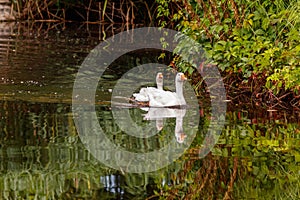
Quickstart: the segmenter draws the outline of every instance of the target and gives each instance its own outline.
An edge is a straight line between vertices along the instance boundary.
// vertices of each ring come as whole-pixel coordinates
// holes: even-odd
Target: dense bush
[[[293,90],[297,95],[300,91],[300,19],[299,15],[300,9],[300,2],[296,0],[285,1],[283,0],[257,0],[253,1],[235,0],[223,0],[219,1],[213,0],[156,0],[159,4],[157,17],[160,21],[161,26],[167,26],[169,19],[177,24],[176,29],[195,39],[202,44],[208,55],[219,67],[221,71],[242,77],[243,82],[248,81],[250,79],[263,80],[266,89],[276,94],[285,90]],[[178,63],[179,67],[184,70],[188,68],[185,64]]]

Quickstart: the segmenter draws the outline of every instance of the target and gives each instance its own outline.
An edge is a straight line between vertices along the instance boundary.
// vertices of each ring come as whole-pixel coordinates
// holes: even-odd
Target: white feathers
[[[134,96],[136,101],[141,102],[149,102],[149,106],[152,107],[166,107],[179,106],[186,105],[186,102],[183,95],[183,84],[186,79],[186,78],[183,73],[177,73],[175,80],[176,92],[164,91],[164,90],[152,87],[142,88],[139,93],[136,93],[132,95]]]

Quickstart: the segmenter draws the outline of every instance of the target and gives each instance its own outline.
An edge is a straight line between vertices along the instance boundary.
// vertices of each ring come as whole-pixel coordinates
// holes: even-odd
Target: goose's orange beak
[[[163,74],[161,72],[160,74],[159,72],[158,77],[162,79],[163,78]]]
[[[181,78],[182,82],[183,81],[187,80],[186,76],[183,74],[182,74],[180,78]]]
[[[178,139],[180,140],[178,141],[182,143],[183,141],[184,143],[184,141],[187,136],[186,134],[182,133],[181,133]]]

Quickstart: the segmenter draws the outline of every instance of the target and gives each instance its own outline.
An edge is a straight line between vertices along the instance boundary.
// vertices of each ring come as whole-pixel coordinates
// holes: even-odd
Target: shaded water
[[[87,29],[76,25],[35,25],[33,30],[25,26],[3,26],[6,31],[1,31],[0,42],[0,182],[1,199],[111,199],[157,199],[159,195],[163,198],[211,199],[222,199],[228,197],[235,199],[297,199],[300,194],[300,150],[300,129],[299,112],[295,112],[256,110],[235,110],[231,108],[226,114],[226,125],[217,143],[211,153],[204,158],[199,158],[199,154],[210,120],[210,105],[202,105],[192,109],[187,108],[187,115],[193,116],[194,121],[186,120],[185,132],[187,141],[191,143],[183,155],[166,167],[154,172],[141,174],[127,173],[121,168],[117,170],[106,166],[93,157],[82,143],[74,124],[71,106],[73,84],[78,69],[85,57],[99,42],[103,35],[99,27]],[[100,125],[109,139],[119,146],[135,152],[155,151],[174,141],[174,145],[180,145],[176,140],[176,121],[175,117],[163,119],[163,130],[157,130],[157,122],[144,120],[143,116],[148,112],[134,107],[113,107],[110,102],[113,87],[118,86],[118,81],[127,71],[140,64],[152,62],[157,62],[157,56],[161,52],[153,51],[134,52],[118,59],[103,75],[96,92],[96,104],[97,118]],[[128,113],[133,123],[143,127],[139,134],[149,134],[149,137],[141,138],[130,135],[122,127],[130,127],[134,124],[121,124],[128,121],[128,115],[123,115],[123,110]],[[154,75],[147,80],[143,76],[135,77],[139,80],[154,86]],[[191,104],[196,101],[195,95],[187,89],[185,95]],[[122,85],[131,85],[135,82],[129,78],[135,75],[129,73]],[[161,68],[165,75],[174,76],[173,72]],[[171,83],[166,82],[166,88],[174,89]],[[112,30],[121,31],[121,28]]]

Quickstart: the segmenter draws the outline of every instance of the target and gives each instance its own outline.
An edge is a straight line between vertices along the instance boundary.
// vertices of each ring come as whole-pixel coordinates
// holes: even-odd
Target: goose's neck
[[[177,81],[176,82],[176,93],[180,101],[180,105],[184,105],[186,104],[183,94],[183,82]]]
[[[157,83],[157,89],[162,90],[163,90],[163,83],[159,83],[161,82]]]
[[[176,117],[176,121],[175,132],[176,133],[178,134],[183,132],[183,117]]]

